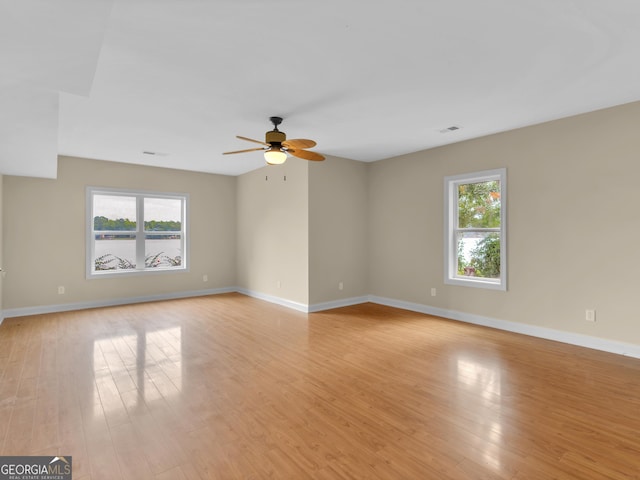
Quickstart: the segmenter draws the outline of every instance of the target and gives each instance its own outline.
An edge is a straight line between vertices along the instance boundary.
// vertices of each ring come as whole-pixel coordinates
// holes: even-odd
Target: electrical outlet
[[[436,288],[431,288],[431,296],[434,297],[435,297],[437,292],[436,293]]]
[[[208,276],[209,275],[205,274],[203,276],[203,282],[208,282]]]
[[[339,282],[338,284],[338,288],[339,290],[343,290],[344,287],[343,282]]]
[[[58,286],[58,294],[61,295],[65,294],[65,287],[63,286]]]
[[[596,320],[596,311],[593,309],[587,309],[585,312],[585,320],[591,322],[595,322]]]

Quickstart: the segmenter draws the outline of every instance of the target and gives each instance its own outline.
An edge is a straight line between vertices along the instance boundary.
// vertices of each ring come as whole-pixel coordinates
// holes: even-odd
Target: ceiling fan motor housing
[[[276,131],[278,130],[272,130],[274,131],[270,131],[266,132],[265,138],[265,142],[271,144],[275,143],[280,144],[285,141],[286,141],[286,136],[284,132]]]

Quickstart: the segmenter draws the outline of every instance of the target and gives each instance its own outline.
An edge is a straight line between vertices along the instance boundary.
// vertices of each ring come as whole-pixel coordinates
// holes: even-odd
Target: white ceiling
[[[268,117],[278,115],[286,118],[280,128],[291,138],[310,138],[318,141],[317,152],[364,161],[373,161],[619,104],[640,100],[640,3],[636,0],[459,0],[455,2],[428,0],[147,0],[0,0],[0,174],[55,177],[58,154],[235,175],[263,166],[261,152],[224,156],[220,153],[256,146],[234,138],[237,134],[259,139],[271,128]],[[461,126],[456,132],[440,133],[451,125]]]

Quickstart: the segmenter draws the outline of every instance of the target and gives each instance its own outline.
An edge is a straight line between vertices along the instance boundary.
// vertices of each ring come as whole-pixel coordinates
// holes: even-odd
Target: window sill
[[[446,279],[445,280],[445,284],[469,287],[480,288],[494,290],[506,291],[506,283],[498,279],[494,279],[474,277],[467,277],[458,276]]]
[[[106,271],[91,272],[87,274],[87,279],[96,279],[117,278],[135,276],[141,276],[165,274],[187,273],[189,271],[187,267],[181,268],[160,268],[140,270],[135,269],[105,270]]]

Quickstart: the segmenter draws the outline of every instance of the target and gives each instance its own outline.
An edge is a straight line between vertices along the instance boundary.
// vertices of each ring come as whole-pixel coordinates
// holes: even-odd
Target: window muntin
[[[505,168],[483,172],[445,177],[446,206],[445,219],[445,283],[495,289],[506,290],[506,173]]]
[[[160,271],[186,270],[186,219],[187,195],[97,189],[89,187],[87,197],[88,229],[87,252],[87,277],[108,275]]]

